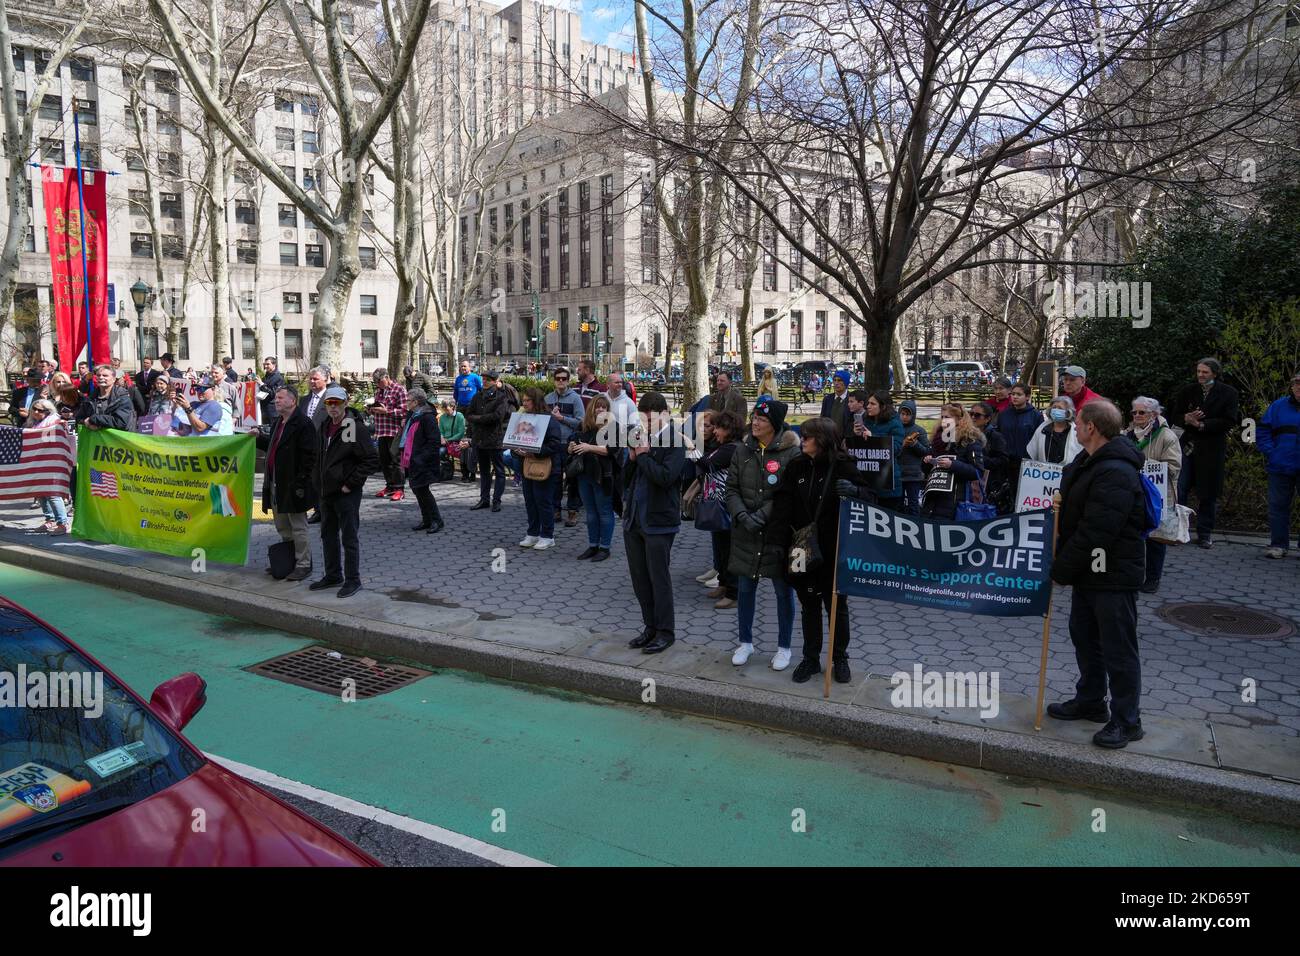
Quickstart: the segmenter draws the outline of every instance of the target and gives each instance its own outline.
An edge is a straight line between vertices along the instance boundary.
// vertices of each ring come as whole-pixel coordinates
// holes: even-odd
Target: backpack
[[[1164,505],[1163,495],[1155,485],[1145,473],[1139,472],[1141,483],[1145,498],[1145,518],[1141,537],[1145,539],[1160,526]]]

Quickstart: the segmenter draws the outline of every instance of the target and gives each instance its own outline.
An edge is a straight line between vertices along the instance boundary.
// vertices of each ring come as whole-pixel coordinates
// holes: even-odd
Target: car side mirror
[[[157,686],[151,696],[150,703],[154,710],[176,731],[181,731],[203,707],[206,702],[206,683],[197,673],[187,672],[165,681]]]

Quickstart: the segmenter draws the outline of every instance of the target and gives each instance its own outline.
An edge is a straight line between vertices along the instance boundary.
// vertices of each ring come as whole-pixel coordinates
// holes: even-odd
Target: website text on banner
[[[86,348],[87,316],[83,288],[89,285],[90,327],[94,338],[92,351],[96,362],[107,362],[111,357],[107,307],[107,251],[105,175],[100,171],[84,170],[83,196],[78,196],[76,168],[42,166],[41,171],[51,269],[51,288],[60,366],[63,371],[74,372],[78,358]],[[83,276],[81,206],[85,200],[85,272]]]
[[[1022,462],[1017,489],[1017,512],[1027,512],[1051,507],[1052,496],[1060,487],[1064,465],[1027,460]],[[1147,460],[1142,471],[1153,483],[1166,502],[1170,499],[1167,490],[1167,463],[1159,461]]]
[[[114,430],[81,429],[78,438],[77,506],[72,535],[181,557],[195,557],[195,549],[202,549],[206,560],[242,565],[247,559],[255,464],[255,444],[252,435],[199,438],[158,437]]]
[[[1020,513],[982,521],[954,522],[910,517],[859,502],[841,501],[836,587],[838,593],[991,616],[1042,616],[1050,603],[1050,574],[1053,518],[1050,510]]]

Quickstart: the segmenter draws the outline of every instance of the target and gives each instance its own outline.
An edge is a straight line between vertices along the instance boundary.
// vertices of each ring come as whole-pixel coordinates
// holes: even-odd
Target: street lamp
[[[124,310],[119,310],[119,314],[117,319],[116,324],[119,329],[118,352],[118,356],[119,362],[122,358],[122,352],[124,339],[126,330],[129,326],[129,319],[125,317]]]
[[[137,343],[138,360],[137,369],[143,369],[143,321],[146,305],[151,301],[154,290],[141,279],[137,279],[136,283],[131,286],[130,293],[138,318]]]
[[[274,349],[274,354],[279,358],[281,358],[279,342],[279,333],[282,326],[282,318],[276,313],[271,317],[270,322],[273,329]]]
[[[720,322],[717,329],[718,335],[719,360],[718,365],[720,371],[724,359],[725,341],[728,328],[726,322]]]

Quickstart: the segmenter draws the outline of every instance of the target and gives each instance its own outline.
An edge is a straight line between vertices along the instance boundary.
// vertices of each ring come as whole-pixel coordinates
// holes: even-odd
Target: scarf
[[[1135,424],[1132,427],[1133,438],[1137,443],[1139,449],[1144,448],[1154,436],[1158,423],[1157,419],[1153,416],[1146,426],[1140,427]]]

